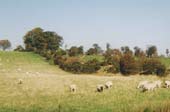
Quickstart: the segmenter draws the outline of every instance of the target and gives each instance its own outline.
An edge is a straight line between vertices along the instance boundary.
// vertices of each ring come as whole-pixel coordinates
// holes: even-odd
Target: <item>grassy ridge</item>
[[[5,112],[68,112],[131,112],[148,110],[158,110],[161,108],[167,109],[170,105],[170,94],[169,96],[170,90],[164,88],[158,89],[154,92],[150,92],[142,93],[136,89],[138,82],[142,80],[161,80],[170,79],[169,76],[161,79],[155,76],[132,76],[126,77],[119,75],[114,75],[113,77],[84,75],[74,75],[63,71],[59,69],[53,65],[49,65],[48,62],[45,62],[44,59],[37,55],[32,53],[6,52],[0,52],[0,111]],[[110,80],[113,82],[113,87],[111,90],[107,90],[102,93],[96,93],[95,91],[96,85],[107,81]],[[73,83],[78,84],[78,91],[74,94],[69,92],[68,85],[72,84]],[[19,78],[23,78],[23,84],[19,85],[17,82]],[[21,70],[17,69],[20,68]]]

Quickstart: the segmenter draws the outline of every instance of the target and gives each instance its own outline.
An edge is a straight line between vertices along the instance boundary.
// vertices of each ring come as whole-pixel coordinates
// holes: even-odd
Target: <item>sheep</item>
[[[152,91],[158,86],[154,83],[147,83],[142,86],[143,92],[146,91]]]
[[[38,72],[36,72],[36,74],[41,74]]]
[[[21,68],[18,68],[17,71],[21,71]]]
[[[31,73],[27,72],[25,73],[28,75]]]
[[[159,80],[158,80],[154,82],[157,88],[161,88],[162,82]]]
[[[149,82],[147,81],[142,81],[138,84],[137,89],[141,88],[146,84]]]
[[[166,88],[169,88],[170,86],[170,81],[165,81]]]
[[[18,81],[18,84],[22,84],[23,82],[22,78],[21,80],[20,78]]]
[[[78,87],[74,84],[71,84],[69,87],[71,92],[76,92],[77,88]]]
[[[111,81],[107,81],[105,84],[106,89],[108,89],[112,87],[113,83]]]
[[[104,88],[104,85],[100,84],[98,85],[97,86],[97,92],[103,92]]]

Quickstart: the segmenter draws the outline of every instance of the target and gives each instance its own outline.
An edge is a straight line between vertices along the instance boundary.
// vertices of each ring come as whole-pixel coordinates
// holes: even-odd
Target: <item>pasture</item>
[[[150,112],[154,111],[159,112],[170,111],[170,89],[162,88],[157,89],[152,92],[145,92],[143,93],[136,89],[136,88],[140,80],[148,80],[152,81],[157,80],[170,80],[170,76],[162,78],[155,76],[150,75],[148,76],[141,76],[137,75],[129,76],[124,76],[117,74],[111,76],[107,76],[99,74],[88,75],[84,74],[81,75],[68,73],[59,69],[57,66],[51,65],[38,55],[32,53],[22,52],[24,53],[16,52],[0,52],[0,112]],[[109,90],[105,90],[101,93],[96,92],[96,84],[103,84],[107,81],[113,81],[113,87]],[[69,90],[69,84],[77,84],[77,92],[72,94]],[[20,79],[23,79],[23,84],[19,84],[16,82]],[[167,63],[169,63],[164,59],[162,60]]]

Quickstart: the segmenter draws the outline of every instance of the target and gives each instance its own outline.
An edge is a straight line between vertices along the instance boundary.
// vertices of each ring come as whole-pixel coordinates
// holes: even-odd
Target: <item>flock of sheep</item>
[[[170,81],[164,81],[164,84],[163,81],[158,80],[156,81],[151,81],[153,82],[149,81],[143,81],[139,82],[138,87],[137,85],[137,89],[141,89],[143,92],[148,91],[152,91],[156,89],[157,88],[165,87],[168,88],[170,87]],[[98,84],[96,88],[96,91],[99,92],[103,92],[105,88],[106,89],[110,89],[113,85],[112,81],[108,81],[104,84]],[[74,92],[74,94],[77,90],[77,86],[76,84],[73,84],[69,85],[70,92]],[[22,78],[21,80],[20,78],[18,81],[18,84],[22,84],[23,82]]]
[[[149,81],[143,81],[139,82],[138,87],[137,85],[137,89],[142,89],[143,92],[148,91],[152,91],[156,89],[156,88],[160,88],[164,86],[164,87],[169,88],[170,86],[170,81],[165,81],[163,86],[163,82],[159,80],[151,82]],[[96,90],[98,92],[103,92],[104,89],[110,89],[113,85],[114,84],[110,81],[107,81],[104,85],[102,84],[97,85]],[[74,84],[73,84],[69,86],[71,92],[76,92],[77,88],[78,87]]]
[[[110,89],[112,87],[113,83],[110,81],[108,81],[104,84],[98,84],[96,88],[96,91],[99,92],[103,92],[104,89]],[[76,92],[77,88],[78,87],[74,84],[71,84],[69,87],[71,92]]]

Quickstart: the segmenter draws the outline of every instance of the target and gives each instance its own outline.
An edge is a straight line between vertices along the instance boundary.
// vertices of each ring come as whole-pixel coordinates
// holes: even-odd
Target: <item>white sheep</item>
[[[18,68],[17,71],[21,71],[21,68]]]
[[[148,81],[141,81],[138,85],[137,87],[138,89],[143,87],[144,85],[148,83]]]
[[[170,81],[165,81],[166,88],[169,88],[170,86]]]
[[[104,85],[100,84],[98,85],[97,86],[97,92],[102,92],[104,89]]]
[[[23,82],[22,78],[21,80],[20,78],[18,81],[18,84],[22,84]]]
[[[76,92],[77,88],[78,87],[74,84],[72,84],[68,87],[70,87],[70,91],[72,92]]]
[[[108,81],[105,83],[105,87],[108,89],[112,87],[113,83],[111,81]]]
[[[31,73],[27,72],[25,73],[28,75]]]
[[[147,83],[142,86],[143,91],[152,91],[156,88],[156,84],[154,83]]]
[[[161,88],[162,82],[159,80],[155,81],[154,82],[157,88]]]

